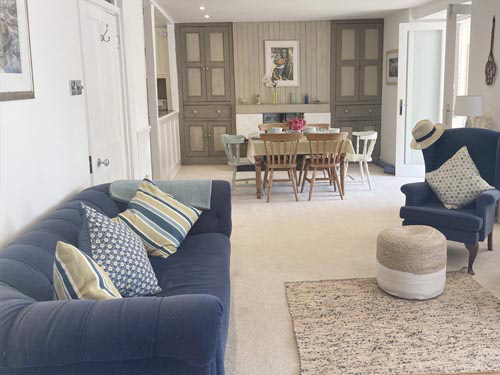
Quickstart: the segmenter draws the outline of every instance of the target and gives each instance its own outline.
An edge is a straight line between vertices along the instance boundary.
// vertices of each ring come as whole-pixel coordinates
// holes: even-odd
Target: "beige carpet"
[[[378,233],[387,226],[400,225],[399,209],[405,200],[399,189],[401,185],[411,180],[384,175],[378,167],[371,167],[375,191],[369,192],[366,186],[348,184],[346,188],[346,198],[343,202],[335,193],[328,192],[328,188],[319,183],[311,202],[307,201],[307,193],[301,194],[299,203],[294,201],[291,186],[277,183],[269,204],[255,198],[255,188],[238,188],[233,197],[233,223],[231,268],[232,284],[232,296],[231,317],[226,359],[226,371],[228,375],[300,375],[298,352],[285,293],[285,281],[295,281],[373,277],[375,273],[375,240]],[[486,288],[500,297],[500,226],[496,227],[496,251],[488,252],[483,243],[475,265],[476,279]],[[179,171],[177,179],[202,178],[231,179],[231,169],[225,166],[185,166]],[[462,245],[450,242],[448,253],[448,268],[453,271],[461,268],[467,263],[467,251]]]
[[[445,292],[437,298],[425,301],[410,301],[392,297],[379,288],[374,278],[295,282],[286,284],[288,301],[299,351],[302,375],[356,375],[360,374],[383,375],[450,373],[489,371],[500,371],[500,301],[465,273],[454,272],[448,274]]]

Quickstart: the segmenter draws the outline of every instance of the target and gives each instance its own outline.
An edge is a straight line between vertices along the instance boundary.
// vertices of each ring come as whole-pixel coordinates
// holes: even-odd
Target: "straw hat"
[[[444,125],[439,123],[434,124],[429,120],[423,120],[418,122],[415,126],[412,131],[413,139],[410,146],[414,149],[424,149],[429,147],[441,137],[445,129]]]

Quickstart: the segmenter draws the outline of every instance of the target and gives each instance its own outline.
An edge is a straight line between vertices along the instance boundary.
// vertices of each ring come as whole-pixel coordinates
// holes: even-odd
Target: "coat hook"
[[[106,34],[107,34],[109,30],[109,26],[110,25],[106,24],[106,29],[104,33],[105,34],[101,34],[101,41],[106,42],[110,42],[110,36],[107,36],[106,38]]]

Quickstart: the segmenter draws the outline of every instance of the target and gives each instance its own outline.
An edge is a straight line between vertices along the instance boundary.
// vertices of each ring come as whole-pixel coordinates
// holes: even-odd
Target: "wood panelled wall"
[[[263,102],[269,104],[271,100],[271,90],[262,81],[265,71],[265,56],[264,45],[266,40],[298,40],[300,57],[299,68],[299,86],[295,87],[278,88],[279,94],[279,102],[283,104],[290,103],[291,92],[295,93],[297,103],[303,103],[305,94],[309,95],[310,104],[319,99],[323,103],[329,103],[330,99],[330,21],[278,21],[276,22],[246,22],[233,24],[233,39],[234,47],[236,103],[241,105],[242,99],[246,99],[248,104],[255,104],[256,94],[260,94]]]

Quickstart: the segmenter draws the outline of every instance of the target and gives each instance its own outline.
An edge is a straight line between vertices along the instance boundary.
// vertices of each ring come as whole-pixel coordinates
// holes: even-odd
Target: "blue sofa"
[[[228,329],[230,298],[230,273],[231,197],[230,186],[226,181],[212,181],[211,210],[204,211],[176,253],[167,259],[150,258],[163,292],[156,296],[97,301],[83,300],[61,301],[56,299],[53,285],[52,270],[57,240],[77,245],[80,222],[78,210],[80,201],[113,218],[127,206],[110,198],[108,185],[96,186],[83,191],[17,239],[0,252],[0,374],[5,375],[93,375],[102,374],[133,375],[160,374],[191,375],[224,374],[224,356]]]
[[[488,249],[493,251],[493,233],[496,205],[500,197],[500,133],[492,130],[473,128],[462,128],[460,129],[447,129],[439,139],[431,146],[423,150],[426,172],[434,171],[455,154],[462,146],[467,146],[469,154],[475,163],[482,178],[497,189],[483,192],[476,201],[466,207],[459,209],[446,209],[426,182],[411,183],[402,186],[401,190],[406,196],[406,205],[400,209],[400,216],[403,220],[403,225],[425,225],[433,227],[442,232],[447,239],[465,244],[469,252],[468,272],[473,274],[473,264],[479,249],[479,242],[488,239]]]

